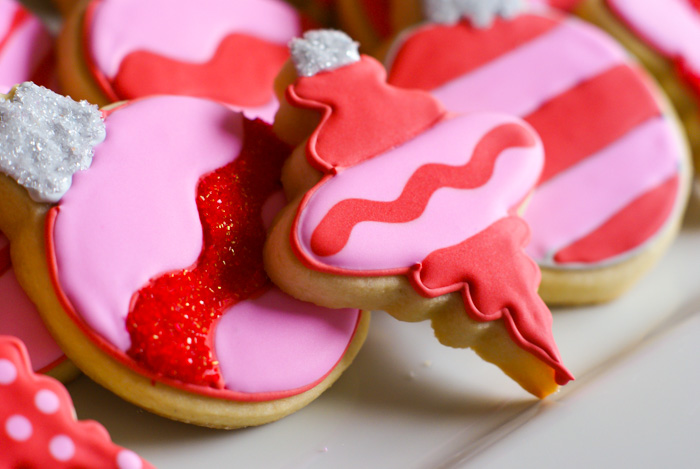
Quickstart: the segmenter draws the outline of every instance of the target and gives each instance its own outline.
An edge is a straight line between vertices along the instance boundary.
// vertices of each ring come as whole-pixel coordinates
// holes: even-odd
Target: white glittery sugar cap
[[[17,87],[11,100],[0,98],[0,171],[12,178],[27,189],[32,199],[38,202],[57,202],[70,187],[73,173],[88,168],[92,161],[94,147],[105,139],[105,126],[98,108],[84,101],[78,102],[27,81]]]
[[[359,44],[351,39],[347,34],[336,30],[313,30],[305,33],[302,38],[295,38],[289,44],[292,60],[299,76],[310,77],[322,71],[333,70],[360,60]]]
[[[473,26],[480,28],[489,27],[498,16],[505,18],[512,18],[526,9],[528,5],[526,0],[424,0],[424,12],[427,19],[436,23],[445,23],[449,24],[457,22],[463,18],[469,19]]]

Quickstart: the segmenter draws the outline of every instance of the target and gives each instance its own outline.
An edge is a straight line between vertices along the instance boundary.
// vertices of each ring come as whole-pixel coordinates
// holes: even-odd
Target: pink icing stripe
[[[94,20],[90,30],[90,45],[94,63],[109,79],[113,79],[118,72],[120,64],[129,53],[140,50],[144,50],[186,62],[202,63],[210,59],[224,38],[234,32],[248,34],[278,44],[284,44],[301,33],[299,15],[292,7],[279,0],[199,0],[195,1],[179,0],[101,0],[95,11]]]
[[[524,216],[532,229],[532,241],[525,251],[540,263],[552,262],[552,257],[556,252],[592,232],[635,199],[678,172],[678,162],[666,156],[672,154],[681,154],[682,150],[668,122],[662,118],[654,118],[641,125],[608,147],[583,161],[570,170],[562,173],[538,188]],[[653,172],[646,169],[654,168]]]
[[[274,392],[299,388],[318,381],[334,368],[343,355],[355,330],[359,312],[355,310],[330,310],[296,300],[275,288],[271,288],[260,297],[239,303],[224,313],[217,326],[214,343],[216,352],[227,389],[249,393]]]
[[[222,105],[188,97],[159,97],[135,102],[110,114],[106,120],[107,136],[105,142],[96,148],[94,160],[89,172],[76,174],[71,188],[61,202],[54,233],[56,255],[61,287],[88,325],[123,352],[129,348],[130,340],[125,324],[132,296],[152,278],[167,271],[185,268],[193,264],[202,250],[202,230],[195,199],[195,188],[202,175],[223,166],[237,157],[242,145],[242,117]],[[142,190],[123,190],[136,187]]]
[[[582,82],[626,61],[626,53],[620,47],[610,47],[610,40],[599,31],[576,20],[567,20],[551,31],[508,53],[470,73],[463,75],[431,92],[453,111],[464,112],[479,110],[487,110],[524,116],[539,108],[541,104]],[[571,50],[577,51],[573,57]]]
[[[607,0],[610,6],[631,28],[637,32],[657,50],[671,59],[682,58],[687,66],[696,73],[700,75],[700,13],[692,6],[688,0]]]
[[[51,336],[41,320],[35,307],[18,284],[12,268],[0,276],[0,335],[10,335],[21,339],[26,345],[29,351],[34,371],[45,368],[58,360],[64,355]]]
[[[40,63],[48,54],[51,48],[51,37],[38,19],[31,17],[18,28],[14,32],[0,52],[0,83],[15,84],[30,79]]]
[[[19,9],[19,5],[13,0],[0,0],[0,42],[8,33],[11,25],[14,19],[15,14]]]
[[[495,114],[481,114],[454,117],[435,126],[407,143],[376,158],[342,172],[330,179],[313,194],[299,219],[298,227],[301,246],[309,256],[324,264],[351,270],[383,270],[409,267],[419,262],[438,249],[454,245],[481,231],[497,220],[503,217],[526,196],[539,177],[543,162],[541,143],[529,148],[510,148],[499,156],[492,178],[484,186],[471,190],[441,189],[434,193],[424,212],[418,219],[402,224],[362,222],[354,228],[348,242],[340,252],[331,256],[321,257],[314,254],[309,244],[312,233],[331,208],[342,200],[355,198],[384,201],[396,200],[412,174],[421,166],[432,163],[460,166],[469,161],[475,146],[488,131],[502,124],[521,121]],[[453,213],[477,206],[479,211],[470,211],[471,217],[453,217]],[[453,229],[435,230],[435,226],[446,226]]]

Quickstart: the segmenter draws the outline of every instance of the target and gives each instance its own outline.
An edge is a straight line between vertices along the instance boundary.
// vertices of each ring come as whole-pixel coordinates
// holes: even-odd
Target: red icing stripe
[[[602,261],[623,253],[641,245],[659,231],[667,221],[673,209],[680,182],[680,177],[676,175],[655,188],[642,195],[615,215],[607,222],[590,234],[561,250],[554,257],[555,261],[562,263],[593,263]]]
[[[25,22],[30,19],[30,14],[20,6],[17,11],[16,11],[5,36],[0,39],[0,51],[4,48],[6,44],[13,35],[16,30]]]
[[[471,189],[481,186],[490,180],[497,158],[504,150],[514,147],[529,147],[535,144],[532,134],[523,126],[516,124],[506,124],[495,128],[485,135],[475,148],[472,156],[467,163],[460,167],[438,164],[428,164],[421,167],[411,176],[399,197],[392,201],[387,202],[358,199],[347,199],[336,204],[316,227],[310,241],[311,250],[319,256],[328,256],[338,253],[345,246],[355,225],[365,221],[371,221],[387,223],[404,223],[420,217],[434,192],[441,188]]]
[[[234,161],[202,178],[197,189],[197,203],[203,228],[204,240],[203,251],[195,265],[180,272],[168,273],[154,280],[138,292],[127,320],[127,328],[131,336],[132,346],[128,354],[147,369],[163,376],[194,384],[223,389],[223,381],[212,352],[211,342],[212,326],[226,309],[239,301],[256,296],[269,287],[269,281],[263,269],[262,254],[266,233],[261,216],[262,207],[271,194],[281,189],[279,181],[282,164],[291,150],[276,139],[268,126],[258,121],[244,120],[245,141],[239,157]]]
[[[539,184],[541,184],[612,143],[643,122],[660,114],[659,108],[646,84],[646,79],[639,71],[626,65],[620,65],[581,84],[556,97],[525,118],[539,133],[543,142],[546,156],[544,169]]]
[[[251,36],[240,34],[231,34],[224,39],[210,61],[205,63],[186,63],[145,51],[135,51],[126,56],[120,66],[118,74],[110,85],[117,96],[122,99],[128,99],[157,94],[168,94],[206,97],[239,106],[259,106],[267,103],[273,98],[273,80],[289,56],[287,45],[274,44]],[[94,66],[93,73],[98,73]]]
[[[361,7],[364,10],[365,16],[380,38],[386,39],[392,35],[393,31],[391,24],[391,0],[360,0]]]
[[[452,291],[461,291],[467,313],[472,319],[482,322],[503,319],[514,342],[554,369],[557,383],[563,385],[574,378],[563,365],[551,332],[552,324],[551,313],[536,292],[540,279],[540,273],[536,264],[522,250],[529,240],[529,227],[522,219],[513,216],[501,219],[478,234],[457,245],[433,252],[425,259],[413,278],[413,282],[424,291],[437,290],[430,296],[436,296]]]
[[[388,82],[395,86],[407,88],[416,88],[428,91],[439,87],[455,78],[466,74],[519,47],[544,34],[560,24],[559,20],[540,16],[522,15],[511,21],[497,19],[490,28],[481,29],[477,28],[431,25],[429,29],[419,29],[402,44],[392,65]],[[462,53],[435,53],[444,49],[464,51]],[[426,74],[426,67],[431,72]]]
[[[59,382],[51,378],[34,374],[24,344],[14,337],[0,336],[0,418],[0,468],[53,468],[57,469],[139,467],[143,469],[153,469],[152,465],[135,454],[112,443],[106,429],[94,421],[76,421],[73,414],[73,404],[67,391]]]
[[[287,98],[291,104],[297,107],[323,112],[322,121],[310,138],[307,149],[307,156],[311,165],[323,173],[332,173],[338,169],[358,164],[412,138],[442,118],[445,112],[441,104],[432,96],[422,92],[409,91],[386,84],[386,73],[382,65],[371,57],[363,56],[360,62],[334,70],[330,73],[320,73],[312,77],[302,77],[287,89]],[[358,83],[362,83],[362,93],[350,92]]]

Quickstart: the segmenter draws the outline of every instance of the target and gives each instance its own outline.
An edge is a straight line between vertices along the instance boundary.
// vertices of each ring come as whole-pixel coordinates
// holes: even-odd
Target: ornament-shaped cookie
[[[229,428],[262,424],[282,417],[311,402],[335,381],[353,359],[365,337],[369,315],[353,310],[331,311],[296,301],[272,287],[261,266],[266,227],[283,201],[278,177],[289,148],[275,139],[266,123],[248,120],[225,105],[197,98],[162,96],[128,102],[101,114],[95,107],[63,98],[28,83],[13,90],[5,104],[4,124],[11,155],[2,159],[4,173],[0,187],[0,226],[10,239],[19,279],[69,357],[91,378],[133,403],[170,418],[212,427]]]
[[[662,256],[678,232],[689,191],[690,168],[687,144],[676,118],[661,91],[615,41],[596,28],[574,18],[542,12],[523,11],[511,19],[498,17],[487,27],[476,27],[466,11],[456,10],[454,16],[465,15],[455,23],[428,23],[403,33],[391,48],[387,60],[389,82],[397,86],[429,90],[451,110],[457,112],[496,111],[513,113],[528,121],[543,139],[546,165],[523,216],[532,228],[532,240],[525,250],[544,270],[540,294],[550,304],[592,303],[612,300],[632,286]]]
[[[291,44],[296,71],[289,64],[279,78],[278,89],[286,94],[274,125],[276,132],[297,148],[283,170],[283,183],[290,203],[278,217],[264,250],[267,271],[278,286],[296,297],[330,307],[356,307],[385,310],[403,321],[432,320],[438,338],[448,346],[471,347],[484,358],[498,365],[528,391],[542,398],[572,378],[562,363],[552,337],[550,313],[536,293],[540,272],[522,250],[530,234],[527,225],[516,213],[539,177],[543,158],[540,140],[530,127],[515,118],[499,114],[451,115],[426,92],[404,90],[387,85],[383,66],[370,57],[357,55],[357,45],[338,31],[313,31]]]

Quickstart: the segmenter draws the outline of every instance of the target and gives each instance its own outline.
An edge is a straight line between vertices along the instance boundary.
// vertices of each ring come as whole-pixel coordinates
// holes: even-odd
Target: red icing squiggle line
[[[0,444],[0,466],[4,468],[49,468],[64,469],[83,468],[148,469],[154,467],[135,454],[112,443],[106,429],[95,421],[76,421],[73,414],[73,404],[67,391],[59,382],[51,378],[33,374],[26,349],[21,341],[13,337],[0,336]]]
[[[201,179],[197,192],[197,203],[203,228],[204,244],[202,253],[194,266],[181,272],[169,273],[155,279],[137,294],[127,320],[127,326],[132,342],[129,355],[148,369],[167,377],[220,389],[225,386],[211,347],[212,326],[227,308],[240,301],[259,295],[270,285],[262,264],[262,251],[266,233],[260,213],[269,196],[280,189],[279,181],[282,164],[289,153],[289,148],[271,136],[269,128],[258,121],[244,120],[245,141],[239,157],[233,162]]]
[[[533,136],[523,126],[516,124],[506,124],[491,130],[477,145],[470,160],[463,166],[457,167],[440,164],[425,165],[413,174],[396,200],[387,202],[355,199],[346,199],[334,206],[314,230],[310,244],[313,251],[320,256],[330,256],[341,251],[346,244],[355,225],[362,222],[369,221],[388,223],[404,223],[420,217],[434,192],[441,188],[472,189],[487,183],[492,175],[497,158],[505,150],[512,147],[529,147],[535,144]]]
[[[355,165],[407,140],[431,126],[444,116],[445,110],[435,98],[423,92],[402,90],[386,84],[386,73],[382,65],[371,57],[363,56],[359,64],[334,70],[329,73],[321,73],[313,77],[302,77],[287,89],[287,99],[295,106],[320,111],[323,115],[322,120],[308,141],[307,154],[311,166],[325,173],[334,173],[339,169]],[[353,105],[357,97],[348,91],[348,83],[363,83],[363,93],[373,97],[373,107]],[[377,125],[385,119],[387,108],[392,110],[392,125]],[[345,135],[359,135],[363,138],[344,139],[342,145],[337,145],[337,139]]]
[[[554,369],[557,384],[563,385],[574,378],[563,365],[556,346],[551,336],[552,318],[550,311],[536,293],[540,280],[540,273],[536,263],[524,254],[523,249],[529,241],[530,232],[526,223],[518,217],[512,216],[498,221],[480,233],[455,246],[436,251],[428,256],[414,272],[412,279],[414,285],[434,297],[454,291],[461,291],[468,315],[474,320],[483,322],[504,319],[506,327],[512,339],[521,347]]]
[[[557,262],[565,263],[570,262],[588,262],[592,263],[604,260],[618,254],[623,253],[642,245],[662,228],[673,210],[676,196],[680,182],[680,178],[677,174],[656,188],[642,195],[622,210],[616,214],[607,222],[585,237],[559,251],[554,257]],[[649,214],[658,214],[648,223],[641,225],[639,220],[649,216]]]

